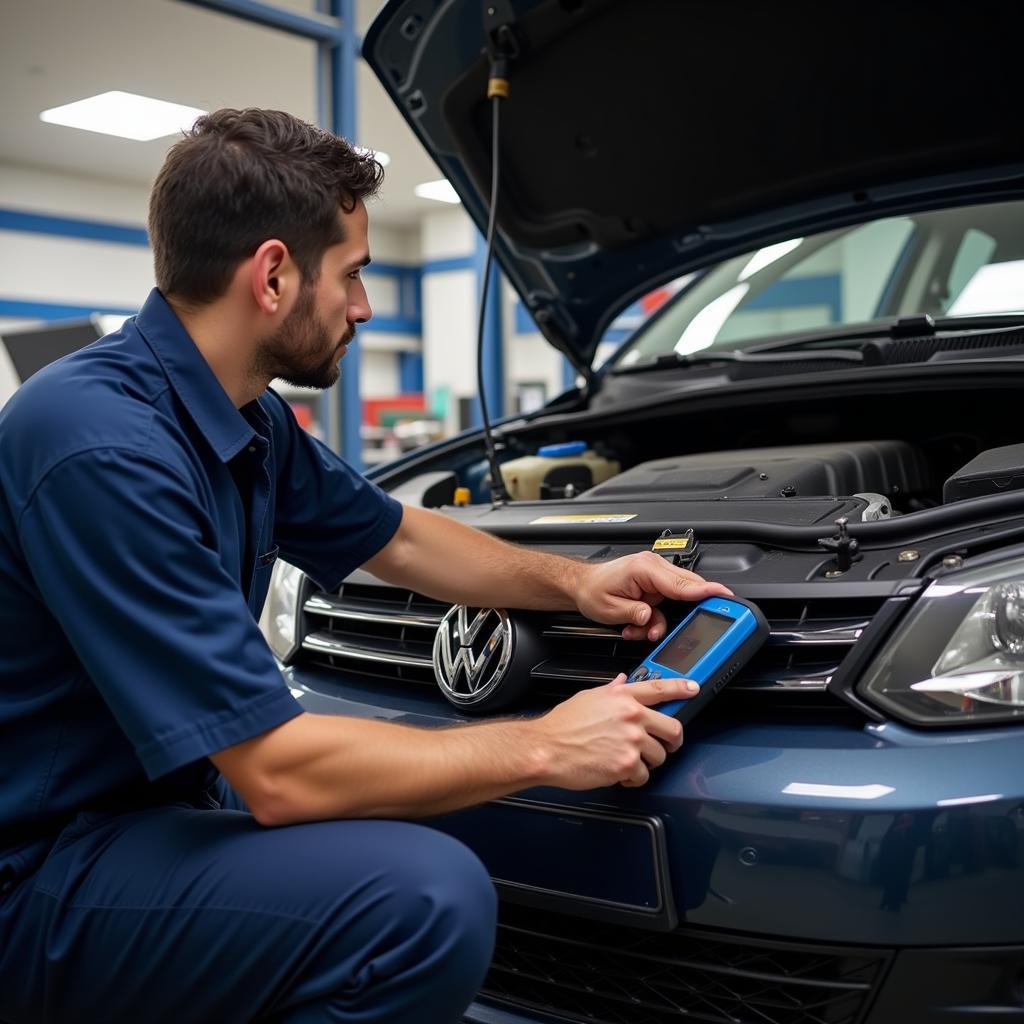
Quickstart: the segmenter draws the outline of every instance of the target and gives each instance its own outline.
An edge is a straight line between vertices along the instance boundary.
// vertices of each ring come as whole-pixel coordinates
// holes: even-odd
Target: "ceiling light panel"
[[[447,203],[456,204],[461,202],[453,187],[447,179],[441,179],[436,181],[426,182],[415,186],[414,193],[418,197]]]
[[[190,129],[197,118],[205,114],[203,110],[136,94],[114,90],[43,111],[39,116],[43,122],[139,141],[150,141]]]

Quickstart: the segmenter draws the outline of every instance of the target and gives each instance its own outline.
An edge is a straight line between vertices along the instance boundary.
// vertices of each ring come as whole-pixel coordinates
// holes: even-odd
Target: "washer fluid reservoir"
[[[577,441],[540,447],[536,455],[525,456],[503,463],[500,467],[506,490],[513,500],[533,500],[553,498],[570,498],[620,473],[620,465],[617,461],[608,459],[587,448],[586,442]]]

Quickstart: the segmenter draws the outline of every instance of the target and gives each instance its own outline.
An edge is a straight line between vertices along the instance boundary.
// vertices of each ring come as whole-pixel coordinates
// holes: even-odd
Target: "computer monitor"
[[[2,339],[15,371],[22,382],[50,363],[97,340],[103,334],[99,324],[91,319],[61,321],[29,329],[2,333]]]

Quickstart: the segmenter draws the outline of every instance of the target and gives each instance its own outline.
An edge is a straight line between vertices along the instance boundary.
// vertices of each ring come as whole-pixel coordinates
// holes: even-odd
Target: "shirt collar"
[[[136,326],[156,356],[170,383],[202,433],[223,462],[228,462],[257,434],[253,426],[234,405],[207,362],[162,294],[154,287],[136,318]]]

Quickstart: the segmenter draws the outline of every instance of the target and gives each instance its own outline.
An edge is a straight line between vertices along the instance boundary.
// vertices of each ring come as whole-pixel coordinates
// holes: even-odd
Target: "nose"
[[[350,291],[347,312],[347,319],[350,324],[360,324],[369,321],[372,317],[372,311],[363,280],[360,278],[355,281],[355,285]]]

